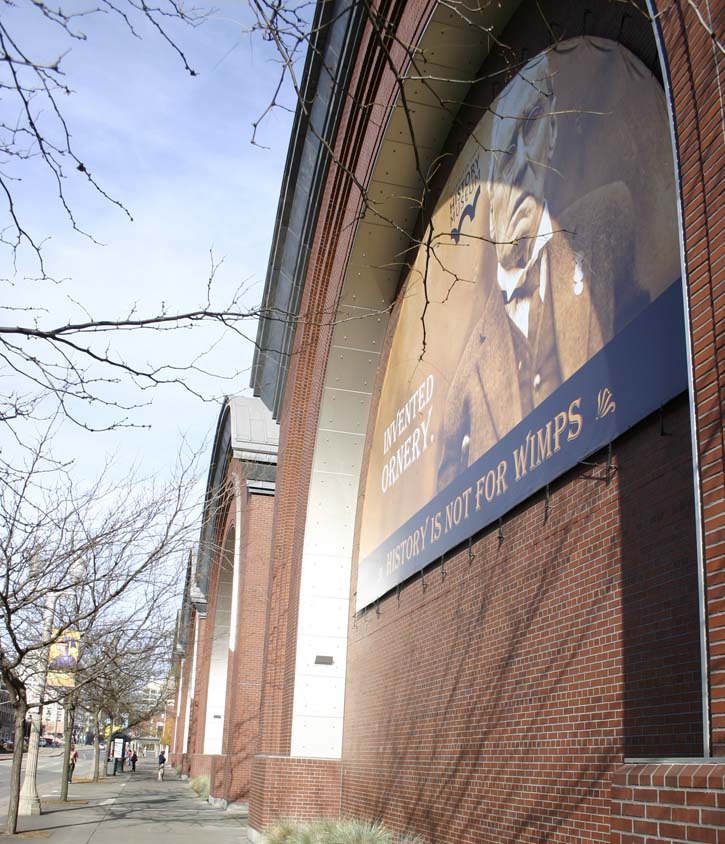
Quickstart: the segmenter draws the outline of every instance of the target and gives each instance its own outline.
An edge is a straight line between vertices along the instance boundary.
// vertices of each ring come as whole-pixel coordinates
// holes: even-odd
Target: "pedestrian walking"
[[[164,771],[166,759],[163,749],[159,754],[158,761],[159,765],[158,772],[158,780],[163,782],[164,776]]]
[[[72,778],[79,755],[74,745],[72,745],[69,759],[68,774],[68,783],[72,782]]]
[[[136,751],[133,751],[131,758],[132,772],[136,772],[136,764],[138,760],[138,757]]]

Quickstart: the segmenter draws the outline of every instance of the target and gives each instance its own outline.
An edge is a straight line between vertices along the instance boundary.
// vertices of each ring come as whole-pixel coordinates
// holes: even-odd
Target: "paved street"
[[[39,778],[41,798],[45,795],[43,814],[39,817],[21,818],[19,828],[23,838],[47,839],[54,844],[160,844],[164,842],[193,843],[212,835],[216,844],[246,844],[246,819],[213,808],[198,798],[185,781],[179,780],[168,766],[166,780],[157,782],[155,760],[139,759],[136,774],[127,773],[103,779],[99,784],[76,782],[70,785],[68,805],[58,802],[58,779],[51,785],[50,778],[59,759],[45,756],[42,761],[43,774]],[[7,762],[1,762],[0,781],[2,811],[7,804]],[[90,772],[90,759],[84,757],[76,770],[80,780]],[[0,844],[12,841],[12,837],[0,836]],[[81,754],[89,758],[90,752]]]
[[[57,748],[41,748],[40,753],[37,781],[38,792],[41,798],[48,798],[57,797],[59,792],[62,763],[62,750]],[[4,814],[6,812],[12,756],[8,754],[0,757],[0,813]],[[75,774],[77,778],[89,777],[91,773],[92,759],[92,752],[90,748],[78,747],[79,758]]]

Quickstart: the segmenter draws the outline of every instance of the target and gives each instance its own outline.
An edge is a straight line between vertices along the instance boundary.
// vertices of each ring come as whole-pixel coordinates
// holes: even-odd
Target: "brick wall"
[[[687,399],[683,397],[660,415],[656,415],[614,445],[618,463],[615,494],[618,500],[616,520],[608,510],[592,526],[592,541],[620,559],[620,639],[606,644],[621,672],[623,704],[622,749],[626,757],[698,756],[703,753],[697,569],[690,427]]]
[[[207,776],[211,777],[211,768],[213,756],[206,754],[197,753],[189,755],[189,775],[191,779],[199,776]]]
[[[242,534],[237,540],[240,544],[237,623],[235,652],[231,653],[228,673],[225,730],[223,742],[226,762],[223,777],[212,793],[231,802],[247,802],[249,798],[252,759],[257,751],[259,739],[259,723],[265,632],[267,611],[274,497],[264,495],[249,495],[242,483]]]
[[[625,766],[615,774],[611,794],[611,844],[657,844],[661,842],[705,842],[709,844],[721,844],[725,839],[725,766],[718,764],[670,764]]]
[[[612,801],[612,780],[619,789],[624,756],[701,753],[695,515],[703,517],[715,752],[725,747],[725,604],[725,514],[725,475],[722,421],[725,351],[719,337],[725,312],[722,109],[717,96],[717,48],[688,3],[678,0],[661,6],[678,126],[694,360],[697,452],[702,510],[693,502],[687,401],[674,402],[661,419],[651,417],[614,445],[614,473],[608,483],[593,478],[606,472],[606,455],[599,455],[595,467],[579,467],[552,485],[548,519],[542,494],[506,516],[502,542],[495,528],[476,537],[472,561],[465,549],[431,570],[367,613],[351,627],[346,701],[341,810],[445,841],[622,841],[611,828],[625,797]],[[306,497],[329,333],[323,325],[302,323],[298,329],[283,413],[271,614],[268,628],[262,751],[289,753],[298,586]],[[303,298],[303,314],[336,306],[352,202],[342,188],[330,177]],[[308,811],[310,786],[299,772],[300,761],[260,755],[253,764],[250,824],[259,830],[272,818]],[[699,814],[687,830],[688,840],[715,841],[706,826],[715,816]],[[423,6],[408,4],[400,30],[413,32]],[[377,136],[370,126],[362,136],[360,159],[374,155]],[[722,3],[713,5],[716,33],[724,31]],[[633,794],[628,804],[660,803],[661,792],[638,799]],[[686,786],[685,807],[708,789]],[[389,77],[369,100],[384,104]],[[714,794],[722,769],[712,768]]]
[[[338,760],[306,759],[259,755],[254,758],[253,766],[249,823],[252,828],[260,831],[278,819],[293,818],[304,821],[338,816],[340,808],[340,792],[341,766]]]
[[[204,758],[209,758],[209,771],[210,783],[209,792],[210,796],[224,798],[225,774],[227,763],[227,759],[226,755],[212,755]]]
[[[606,482],[607,454],[599,454],[596,465],[576,468],[551,488],[548,518],[543,494],[535,497],[504,520],[501,540],[496,528],[475,539],[472,561],[467,548],[418,577],[351,624],[343,758],[342,813],[384,820],[395,829],[411,829],[435,841],[608,841],[610,775],[623,758],[627,744],[650,752],[698,755],[701,745],[698,651],[681,643],[698,640],[688,403],[681,398],[662,417],[667,436],[662,436],[659,416],[649,419],[614,444],[611,479]]]
[[[725,24],[724,4],[709,4],[702,19],[692,4],[679,2],[671,4],[658,4],[672,93],[681,181],[686,268],[688,283],[688,318],[692,343],[695,444],[697,458],[705,581],[706,624],[712,753],[717,757],[725,753],[725,669],[724,572],[725,481],[723,437],[723,345],[721,341],[725,279],[725,219],[721,185],[725,159],[723,106],[717,91],[723,67],[713,35],[721,42]],[[612,844],[637,844],[661,842],[725,842],[725,765],[708,763],[625,766],[616,772],[613,783],[611,808]]]
[[[219,522],[216,554],[212,557],[206,618],[200,623],[197,655],[195,692],[190,720],[189,751],[184,764],[192,776],[203,774],[210,775],[210,795],[232,802],[248,801],[252,759],[258,747],[261,686],[270,568],[270,552],[274,498],[266,495],[249,494],[240,464],[232,460],[223,483],[231,490],[235,477],[241,491],[239,498],[230,496],[228,509]],[[237,527],[237,502],[240,508],[239,534],[234,537],[238,546],[237,621],[234,651],[228,652],[226,699],[222,745],[224,753],[211,756],[204,753],[204,734],[214,620],[216,609],[221,557],[225,539],[230,531]],[[187,661],[190,665],[194,643],[192,630],[189,635]]]
[[[725,303],[725,205],[721,192],[725,159],[723,103],[719,91],[723,75],[722,56],[710,33],[714,31],[722,45],[725,28],[725,8],[722,3],[710,3],[702,19],[690,3],[681,1],[670,4],[656,2],[659,11],[668,63],[674,109],[681,182],[686,269],[688,284],[689,323],[693,350],[693,381],[704,559],[706,576],[707,630],[710,659],[710,692],[712,700],[712,750],[717,755],[725,754],[725,617],[723,599],[725,595],[725,507],[725,449],[723,441],[723,408],[725,400],[725,349],[722,338]]]

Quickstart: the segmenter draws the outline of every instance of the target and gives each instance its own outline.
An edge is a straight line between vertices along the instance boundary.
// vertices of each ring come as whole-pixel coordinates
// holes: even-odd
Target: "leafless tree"
[[[44,258],[45,230],[17,197],[30,172],[45,182],[47,203],[59,205],[74,233],[94,244],[94,233],[79,222],[73,204],[74,191],[85,188],[132,217],[120,198],[108,194],[90,161],[82,159],[76,149],[73,129],[66,116],[66,97],[73,94],[72,81],[66,74],[66,46],[84,42],[89,19],[100,20],[133,38],[144,37],[177,58],[181,75],[196,76],[182,44],[208,16],[211,10],[173,1],[103,0],[80,7],[64,1],[0,0],[0,182],[0,256],[9,258],[10,269],[0,271],[0,286],[23,286],[22,304],[13,306],[7,296],[0,312],[0,419],[9,435],[28,440],[25,423],[48,419],[59,410],[85,430],[105,430],[138,425],[137,409],[149,402],[147,390],[169,383],[204,399],[231,392],[229,385],[240,375],[232,367],[223,375],[206,364],[206,356],[223,335],[232,332],[250,343],[259,311],[249,296],[249,280],[221,290],[218,273],[221,261],[210,254],[210,268],[188,300],[144,305],[129,303],[92,314],[88,303],[74,300],[67,281],[48,270]],[[44,299],[49,284],[65,301],[64,317]],[[37,269],[33,278],[15,278],[22,255]],[[194,342],[185,339],[188,331],[194,331]]]
[[[0,154],[3,166],[0,172],[0,193],[5,205],[7,220],[0,230],[0,242],[15,256],[23,243],[32,249],[44,274],[42,237],[32,233],[32,225],[23,221],[15,200],[15,185],[29,164],[39,163],[52,184],[57,198],[75,231],[92,238],[91,234],[80,229],[67,195],[69,179],[75,177],[87,183],[92,190],[130,214],[119,200],[110,196],[93,174],[90,163],[81,159],[76,151],[61,100],[74,92],[65,74],[63,52],[56,53],[43,39],[28,39],[18,20],[19,13],[32,16],[32,27],[38,32],[47,32],[63,45],[86,40],[84,24],[89,18],[106,16],[138,38],[139,27],[148,27],[177,54],[181,65],[189,75],[196,75],[179,43],[177,35],[180,27],[196,27],[207,17],[209,11],[169,0],[148,3],[137,0],[106,0],[80,8],[68,2],[15,2],[2,0],[3,14],[0,18],[0,42],[2,109],[0,113]]]
[[[59,406],[70,419],[89,429],[136,425],[134,411],[144,400],[143,390],[169,382],[196,393],[205,391],[191,385],[193,372],[210,379],[214,373],[205,371],[203,353],[172,362],[166,345],[161,345],[151,361],[137,356],[125,338],[151,334],[167,342],[169,333],[212,323],[253,343],[248,328],[263,311],[249,304],[244,284],[228,296],[217,296],[214,280],[219,265],[212,256],[209,278],[200,280],[196,306],[180,309],[173,302],[141,314],[132,305],[125,313],[89,314],[79,302],[76,317],[60,321],[34,305],[7,311],[0,329],[0,368],[7,377],[0,383],[0,419],[14,431],[20,421],[54,413]],[[4,203],[5,221],[0,226],[0,244],[14,257],[20,248],[29,248],[36,257],[41,278],[47,275],[43,261],[43,233],[34,233],[32,223],[22,220],[13,192],[26,167],[39,164],[50,180],[52,196],[60,203],[73,228],[88,237],[76,221],[66,187],[74,178],[123,209],[122,201],[106,193],[91,164],[76,153],[62,100],[73,91],[64,71],[63,55],[36,43],[25,43],[14,27],[14,10],[29,11],[63,41],[84,41],[84,21],[102,15],[135,36],[149,28],[161,45],[178,57],[181,73],[196,75],[182,45],[181,34],[204,23],[211,9],[187,6],[172,0],[157,0],[152,4],[130,0],[103,0],[79,10],[65,1],[0,0],[7,14],[0,18],[0,203]],[[306,53],[318,49],[320,29],[333,26],[336,16],[317,15],[312,0],[250,0],[251,33],[273,45],[279,60],[279,77],[271,83],[268,106],[252,125],[252,143],[259,144],[258,129],[273,109],[289,107],[289,90],[304,114],[313,106],[304,96],[301,67]],[[419,150],[405,82],[415,79],[442,108],[455,111],[460,104],[440,96],[440,80],[426,70],[425,56],[399,36],[384,7],[369,0],[352,0],[340,6],[339,15],[362,8],[368,33],[396,78],[396,93],[403,112],[421,186],[420,195],[411,198],[425,212],[431,205],[439,162],[425,164]],[[495,4],[490,0],[447,0],[446,6],[462,25],[481,28],[507,58],[512,72],[523,65],[522,57],[507,49],[485,25],[480,12]],[[319,137],[335,166],[343,168],[361,196],[361,213],[381,214],[382,221],[392,223],[352,172],[335,152],[329,138]],[[725,53],[721,34],[714,32],[699,0],[687,0],[697,22],[710,34],[715,52]],[[420,245],[430,253],[426,267],[440,260],[436,252],[437,233],[430,230],[412,244],[411,256]],[[333,320],[333,314],[263,314],[270,319]],[[614,0],[634,16],[649,15],[644,0]],[[457,79],[461,92],[479,79]],[[355,109],[370,110],[375,102],[355,102]],[[541,26],[557,38],[550,24],[542,15]]]
[[[142,313],[132,306],[124,313],[92,314],[79,302],[72,318],[57,321],[41,304],[6,310],[0,329],[0,367],[5,376],[0,386],[0,419],[15,435],[24,421],[48,417],[60,408],[65,416],[90,431],[137,424],[134,412],[144,402],[144,390],[170,383],[194,393],[208,395],[207,390],[193,386],[193,374],[210,379],[217,374],[204,369],[204,352],[173,361],[168,352],[169,334],[211,323],[253,343],[249,328],[262,313],[267,319],[333,321],[335,314],[315,313],[300,315],[267,312],[248,304],[248,290],[243,284],[227,296],[217,295],[215,281],[219,265],[212,255],[208,277],[200,280],[196,306],[179,309],[176,302]],[[78,234],[94,238],[77,223],[66,187],[72,179],[80,180],[101,196],[126,211],[121,201],[106,192],[89,162],[81,159],[75,150],[62,99],[73,91],[64,73],[63,55],[43,52],[40,45],[24,43],[13,27],[14,17],[8,13],[0,23],[0,86],[4,95],[0,103],[0,202],[4,201],[6,220],[0,227],[0,244],[16,259],[19,249],[29,249],[36,259],[40,278],[48,278],[43,258],[43,233],[34,233],[32,224],[23,219],[14,198],[14,187],[26,167],[40,165],[52,184],[51,192]],[[0,0],[8,10],[29,10],[63,41],[85,40],[84,23],[89,17],[105,15],[135,36],[142,26],[149,27],[166,47],[176,54],[185,73],[196,75],[180,43],[179,32],[203,23],[210,10],[183,6],[172,0],[159,0],[151,5],[133,0],[104,0],[79,12],[70,3]],[[274,45],[281,73],[271,89],[268,107],[253,124],[252,143],[259,144],[258,127],[275,108],[287,108],[284,92],[290,89],[304,111],[310,109],[301,87],[300,70],[307,49],[315,49],[315,36],[332,21],[318,22],[312,0],[250,0],[251,33]],[[414,70],[426,81],[414,48],[398,40],[378,8],[365,0],[351,0],[350,7],[363,6],[374,38],[379,42],[389,63],[400,60],[392,54],[403,51]],[[164,341],[150,361],[135,354],[136,338],[147,334]],[[423,208],[435,173],[418,161],[417,165],[425,191],[418,200]],[[465,20],[472,15],[468,4],[454,1],[451,5]],[[355,182],[363,197],[363,211],[376,206],[366,195],[365,186]],[[399,94],[407,110],[403,77],[399,74]],[[324,140],[336,166],[344,166]],[[417,141],[409,120],[414,151]],[[373,103],[358,103],[356,107],[369,108]]]
[[[94,727],[94,749],[92,778],[96,782],[100,776],[100,744],[103,725],[107,721],[121,729],[133,729],[161,712],[165,706],[167,694],[167,680],[173,633],[173,615],[170,611],[176,604],[172,586],[154,592],[144,607],[127,607],[113,621],[112,626],[96,636],[88,654],[83,656],[79,670],[79,680],[82,689],[78,704],[92,716]]]
[[[197,395],[209,395],[208,385],[217,374],[205,369],[204,351],[179,358],[169,354],[171,334],[211,324],[253,343],[249,329],[262,312],[267,319],[334,320],[334,314],[296,315],[264,312],[248,302],[248,290],[244,284],[228,295],[218,294],[215,282],[219,264],[212,255],[208,278],[201,279],[196,304],[185,309],[172,302],[143,313],[130,306],[125,313],[92,314],[78,302],[71,318],[58,320],[40,304],[5,310],[0,332],[0,419],[17,437],[24,421],[48,417],[60,409],[64,415],[82,427],[95,431],[137,424],[135,412],[145,400],[144,390],[164,384],[174,384]],[[13,27],[14,17],[10,13],[0,20],[0,90],[0,201],[5,203],[6,222],[0,226],[0,242],[14,259],[22,247],[34,253],[41,278],[47,278],[43,255],[43,233],[35,234],[22,218],[14,199],[14,189],[25,168],[39,164],[50,180],[51,190],[76,232],[93,238],[78,225],[66,188],[71,179],[80,179],[101,196],[122,208],[121,201],[107,194],[90,164],[76,153],[61,100],[73,91],[64,73],[63,56],[45,52],[40,45],[24,43]],[[209,10],[183,6],[172,0],[159,0],[151,5],[133,0],[104,0],[79,12],[70,3],[21,0],[20,9],[28,10],[63,41],[84,40],[84,22],[91,16],[107,15],[134,36],[142,25],[151,29],[166,47],[176,54],[185,73],[196,74],[180,45],[179,32],[204,22]],[[259,143],[257,128],[275,108],[286,108],[284,93],[291,88],[303,111],[310,109],[301,86],[300,67],[308,48],[314,50],[319,27],[332,25],[330,20],[318,21],[311,0],[250,0],[252,34],[271,42],[279,58],[280,75],[270,92],[269,106],[253,125],[252,143]],[[430,86],[415,49],[399,40],[380,11],[366,0],[352,0],[350,8],[363,5],[373,38],[378,41],[389,65],[399,67],[401,50],[415,73]],[[435,173],[415,156],[424,192],[417,200],[424,208]],[[151,358],[137,354],[138,338],[150,336],[158,341]],[[362,184],[349,172],[363,198],[363,209],[377,213]],[[473,16],[468,3],[454,2],[450,5],[465,20]],[[408,114],[403,76],[399,74],[399,95]],[[417,150],[413,122],[408,121],[413,149]],[[194,375],[207,379],[207,387],[196,387]],[[324,139],[336,166],[345,167]],[[18,4],[0,0],[9,12]],[[369,108],[373,103],[358,103],[356,107]]]
[[[15,716],[15,739],[6,833],[16,831],[24,723],[28,709],[63,697],[68,690],[46,682],[49,648],[70,635],[80,642],[89,637],[75,685],[75,697],[94,674],[108,676],[126,648],[131,659],[135,648],[142,653],[153,638],[146,623],[158,621],[152,609],[162,593],[173,606],[175,583],[193,533],[196,514],[194,469],[182,465],[172,479],[163,484],[138,478],[113,486],[104,478],[81,488],[65,469],[47,458],[48,443],[43,441],[24,466],[0,471],[0,551],[4,568],[0,583],[0,677],[9,693]],[[121,650],[115,652],[91,646],[104,635]]]

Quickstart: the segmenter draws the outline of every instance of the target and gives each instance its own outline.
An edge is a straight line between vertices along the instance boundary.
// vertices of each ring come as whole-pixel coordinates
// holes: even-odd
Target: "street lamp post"
[[[38,707],[31,712],[31,725],[24,781],[19,797],[18,814],[22,816],[41,815],[41,806],[37,788],[37,770],[42,719],[42,705],[45,694],[47,678],[47,672],[50,647],[46,646],[41,651],[39,657],[39,679],[38,683],[39,695]],[[43,623],[43,641],[48,642],[52,634],[53,619],[56,601],[58,597],[58,592],[49,592],[46,596]]]

